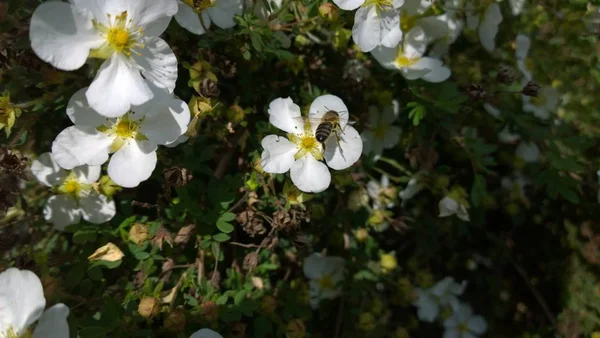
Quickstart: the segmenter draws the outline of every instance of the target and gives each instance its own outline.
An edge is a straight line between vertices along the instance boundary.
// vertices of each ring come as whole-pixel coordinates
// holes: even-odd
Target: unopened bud
[[[383,273],[388,273],[396,269],[398,264],[397,261],[396,257],[392,254],[382,254],[380,257],[380,264]]]
[[[99,182],[99,186],[100,192],[108,197],[111,197],[116,193],[122,190],[122,187],[121,187],[114,182],[112,181],[108,175],[103,175],[105,176],[102,176]]]
[[[522,90],[521,93],[524,95],[532,97],[538,97],[539,89],[540,91],[540,86],[534,81],[529,81],[526,85]]]
[[[320,6],[318,10],[321,17],[328,21],[336,21],[339,17],[339,11],[337,7],[334,4],[330,3],[325,3]]]
[[[156,298],[150,297],[146,297],[142,299],[141,300],[138,307],[138,312],[142,317],[147,318],[152,318],[159,314],[160,313],[160,309],[159,302]]]
[[[496,81],[503,84],[508,85],[509,85],[515,82],[517,78],[517,74],[514,71],[514,70],[507,66],[500,66],[498,70],[498,72],[496,76]]]
[[[129,232],[129,240],[134,243],[138,245],[142,244],[149,239],[150,236],[148,228],[145,224],[135,223],[132,227]]]
[[[475,100],[482,100],[487,97],[487,92],[485,91],[481,85],[475,84],[471,84],[467,89],[467,95],[471,98]]]
[[[356,239],[360,242],[362,242],[366,241],[369,236],[369,233],[367,229],[363,228],[360,228],[356,230],[355,235]]]

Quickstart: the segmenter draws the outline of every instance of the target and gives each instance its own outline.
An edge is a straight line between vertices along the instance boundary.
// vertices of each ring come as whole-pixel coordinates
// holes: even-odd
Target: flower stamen
[[[130,57],[132,53],[139,55],[139,51],[134,50],[137,48],[143,48],[145,45],[139,42],[143,36],[144,33],[143,28],[134,26],[132,20],[128,19],[128,15],[127,11],[123,11],[122,13],[114,17],[110,14],[107,14],[108,22],[108,26],[93,20],[93,24],[97,31],[106,39],[106,43],[98,49],[91,51],[92,57],[107,58],[115,52],[122,53],[128,57]]]

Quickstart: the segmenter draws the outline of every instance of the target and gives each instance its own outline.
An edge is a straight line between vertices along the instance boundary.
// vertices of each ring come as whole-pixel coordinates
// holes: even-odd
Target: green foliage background
[[[490,324],[485,337],[576,337],[600,334],[599,236],[597,189],[600,66],[598,60],[598,35],[586,29],[583,19],[588,17],[588,1],[529,1],[522,16],[512,17],[505,2],[495,53],[490,58],[472,33],[461,36],[446,59],[454,75],[441,85],[408,80],[379,66],[375,60],[357,50],[349,37],[354,13],[341,11],[332,19],[318,14],[323,1],[290,0],[266,22],[249,13],[237,18],[238,26],[228,30],[215,30],[198,38],[172,22],[165,36],[181,64],[176,95],[187,101],[195,114],[190,140],[174,149],[160,148],[158,165],[150,181],[114,194],[119,213],[108,225],[73,225],[64,232],[54,231],[39,215],[49,192],[29,177],[0,224],[0,270],[12,266],[33,270],[42,278],[49,301],[69,304],[72,337],[186,337],[201,327],[210,327],[228,337],[441,337],[442,327],[419,322],[412,304],[415,287],[427,287],[445,276],[470,282],[463,297]],[[368,128],[369,106],[387,107],[394,98],[400,101],[401,141],[378,161],[366,156],[348,170],[333,173],[332,187],[298,205],[296,190],[284,187],[289,177],[263,173],[260,167],[261,138],[278,131],[268,124],[267,106],[275,98],[289,96],[305,110],[318,95],[332,93],[344,99],[359,132]],[[0,89],[10,95],[10,104],[21,112],[2,147],[29,159],[48,150],[53,139],[69,122],[63,110],[70,96],[88,83],[96,63],[74,72],[59,72],[35,57],[27,39],[28,22],[37,0],[0,2]],[[497,93],[488,99],[502,111],[500,121],[482,110],[482,101],[469,97],[465,89],[476,83],[489,93],[519,91],[519,85],[505,86],[495,81],[499,66],[514,66],[514,39],[518,32],[532,36],[531,67],[538,82],[555,85],[563,99],[555,120],[542,121],[522,111],[520,93]],[[310,252],[321,251],[346,258],[348,271],[340,299],[323,302],[316,312],[307,305],[307,283],[300,264]],[[378,180],[383,173],[390,176],[395,207],[383,214],[359,203],[370,179]],[[515,145],[499,143],[497,133],[507,125],[541,148],[540,163],[526,164],[514,156]],[[455,217],[438,218],[437,202],[453,188],[466,191],[471,221],[467,223]],[[110,241],[126,254],[121,261],[89,263],[87,256]],[[405,204],[398,201],[397,193],[419,172],[427,188]],[[500,182],[517,168],[532,182],[521,192],[504,189]],[[144,319],[137,310],[141,298],[160,299],[159,313]],[[390,271],[381,268],[380,257],[387,252],[396,256],[398,266]],[[131,229],[148,231],[147,239],[135,241]]]

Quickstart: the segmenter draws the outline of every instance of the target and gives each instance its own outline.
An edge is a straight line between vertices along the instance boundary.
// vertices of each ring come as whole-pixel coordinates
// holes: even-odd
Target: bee
[[[313,125],[317,125],[317,128],[315,130],[315,139],[322,145],[324,150],[325,150],[327,140],[333,135],[336,139],[338,146],[340,146],[340,135],[344,135],[344,131],[342,127],[340,118],[342,113],[348,113],[346,112],[340,112],[324,107],[329,110],[320,117],[306,117],[306,119]],[[355,123],[354,121],[349,121],[345,124],[350,125]],[[303,120],[305,117],[301,117]]]

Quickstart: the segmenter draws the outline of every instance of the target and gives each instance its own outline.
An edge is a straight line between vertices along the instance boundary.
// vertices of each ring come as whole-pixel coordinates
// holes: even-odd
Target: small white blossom
[[[60,1],[47,1],[38,6],[32,15],[29,35],[33,50],[39,58],[62,70],[73,70],[81,68],[89,57],[105,59],[85,94],[91,106],[100,114],[109,117],[117,117],[123,114],[133,105],[140,105],[154,97],[148,83],[172,92],[177,78],[177,60],[173,52],[165,41],[158,37],[167,27],[171,18],[177,11],[176,0],[112,0],[108,1],[90,0],[72,0],[68,3]]]
[[[401,134],[401,128],[397,126],[392,125],[399,115],[399,104],[397,100],[393,100],[392,105],[387,107],[381,112],[376,106],[371,106],[369,110],[369,128],[361,133],[361,137],[363,140],[363,154],[374,154],[376,160],[380,157],[384,149],[393,148],[399,141]]]
[[[444,321],[445,332],[444,333],[443,338],[476,338],[486,332],[487,328],[487,324],[485,320],[482,316],[474,316],[472,310],[469,305],[461,304],[458,307],[453,309],[453,314]]]
[[[462,295],[466,286],[466,280],[459,284],[451,277],[446,277],[428,289],[417,288],[417,300],[412,304],[417,307],[418,318],[422,321],[431,322],[435,321],[443,307],[449,307],[453,308],[458,307],[459,303],[457,296]]]
[[[304,274],[309,280],[309,292],[310,298],[309,302],[312,308],[316,308],[321,300],[326,299],[336,299],[341,293],[340,283],[344,277],[344,268],[345,262],[343,258],[331,256],[325,257],[318,253],[313,253],[303,261],[303,270]]]
[[[55,305],[45,310],[46,302],[41,281],[32,271],[10,268],[0,274],[0,337],[17,337],[28,336],[32,333],[28,327],[37,322],[31,338],[69,338],[69,327],[67,321],[69,310],[67,306],[61,303]]]
[[[184,0],[177,0],[179,9],[175,17],[176,21],[185,29],[194,34],[200,35],[205,33],[212,23],[223,29],[234,27],[236,23],[233,19],[237,15],[243,14],[243,0],[206,0],[202,1]]]
[[[353,40],[363,52],[369,52],[378,46],[384,46],[390,48],[396,47],[402,38],[402,33],[400,25],[400,16],[397,9],[404,4],[404,0],[368,0],[356,11],[352,33]]]
[[[499,139],[502,143],[513,144],[517,142],[521,139],[521,136],[517,133],[512,133],[510,129],[508,125],[507,125],[498,133],[498,137]]]
[[[429,82],[442,82],[449,78],[451,73],[449,68],[443,66],[442,61],[434,58],[424,56],[427,46],[427,37],[424,31],[421,27],[416,27],[408,32],[403,42],[397,48],[388,48],[380,46],[371,52],[373,56],[384,68],[396,70],[400,70],[402,74],[406,79],[411,80],[422,79]]]
[[[468,211],[466,206],[449,196],[445,196],[442,200],[439,201],[438,206],[440,212],[438,217],[446,217],[450,216],[455,215],[460,219],[464,221],[468,221],[470,220]]]
[[[523,107],[523,111],[532,113],[536,117],[543,120],[550,118],[552,114],[556,111],[559,103],[559,95],[558,91],[554,88],[550,86],[542,86],[538,92],[538,97],[531,97],[526,95],[522,95]]]
[[[394,205],[395,190],[394,186],[390,186],[389,176],[385,175],[382,175],[380,182],[374,180],[370,180],[367,184],[367,192],[369,196],[373,201],[374,205],[373,206],[374,209],[388,208],[392,208]]]
[[[467,27],[473,30],[477,30],[480,41],[483,47],[490,53],[494,51],[495,47],[495,38],[498,32],[499,26],[503,18],[498,3],[487,1],[480,2],[471,1],[466,4],[465,8],[467,15]],[[490,4],[486,6],[485,4]]]
[[[540,153],[539,147],[533,142],[528,142],[522,141],[517,147],[515,151],[515,155],[523,160],[528,163],[534,163],[538,161]]]
[[[414,175],[416,176],[411,177],[405,189],[399,192],[399,196],[403,201],[403,203],[412,198],[418,193],[424,189],[424,185],[420,184],[419,181],[418,175]]]
[[[124,187],[134,187],[151,176],[157,162],[156,150],[158,145],[168,145],[177,141],[186,132],[190,117],[190,111],[186,103],[174,97],[172,93],[153,87],[155,91],[154,98],[142,106],[134,106],[133,110],[118,118],[107,119],[100,115],[90,107],[84,94],[85,88],[74,94],[67,105],[67,114],[75,125],[65,129],[57,136],[52,145],[52,152],[55,159],[62,168],[69,169],[83,164],[94,165],[101,165],[109,159],[109,154],[113,153],[108,166],[108,174],[115,183]]]
[[[194,333],[189,337],[191,338],[224,338],[220,334],[210,329],[205,328],[200,330],[199,330]]]
[[[332,180],[328,167],[335,170],[342,170],[348,168],[358,160],[361,154],[363,145],[362,139],[356,130],[348,124],[348,109],[339,97],[332,95],[324,95],[315,99],[310,107],[308,118],[303,118],[299,107],[289,98],[277,98],[269,104],[269,120],[272,125],[288,133],[287,138],[275,135],[269,135],[264,138],[261,143],[264,149],[261,155],[261,162],[263,170],[268,173],[281,174],[290,171],[291,180],[301,191],[317,193],[326,190]],[[322,117],[329,109],[338,112],[341,131],[337,130],[337,138],[333,131],[331,135],[325,142],[325,151],[323,146],[315,137],[315,132]],[[327,165],[320,161],[324,159]]]
[[[50,153],[44,153],[32,162],[31,171],[39,182],[49,187],[53,187],[58,194],[50,197],[47,201],[43,211],[45,219],[53,224],[58,230],[62,230],[68,225],[80,223],[81,218],[91,223],[99,224],[109,221],[116,213],[115,203],[93,189],[92,184],[99,180],[101,170],[100,166],[81,166],[75,167],[69,172],[60,167]]]

